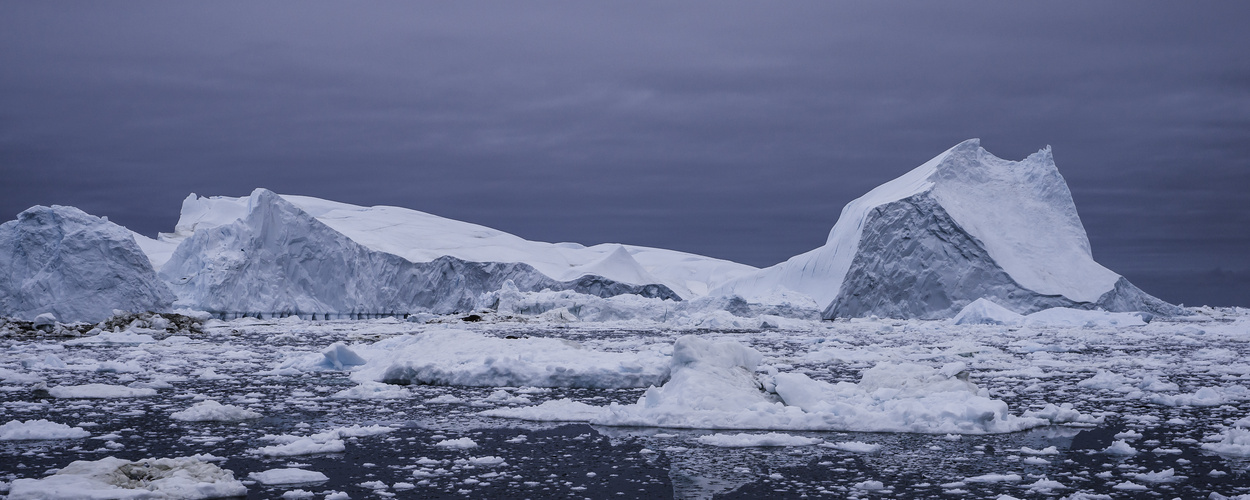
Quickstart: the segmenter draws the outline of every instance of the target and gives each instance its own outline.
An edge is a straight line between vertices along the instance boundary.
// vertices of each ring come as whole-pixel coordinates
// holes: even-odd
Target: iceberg
[[[481,293],[498,290],[509,280],[522,291],[569,290],[604,297],[625,294],[680,300],[666,285],[621,283],[596,275],[584,275],[572,281],[556,281],[527,264],[516,262],[471,262],[447,254],[426,262],[413,262],[401,256],[377,250],[361,244],[271,191],[257,188],[248,200],[245,216],[227,224],[215,226],[194,225],[195,231],[184,239],[159,271],[177,297],[177,306],[200,309],[224,316],[231,314],[342,316],[389,315],[423,312],[442,314],[471,311]]]
[[[1185,314],[1184,310],[1143,292],[1122,277],[1094,261],[1090,245],[1067,185],[1055,166],[1049,146],[1019,162],[999,159],[980,147],[979,139],[964,141],[904,175],[882,185],[846,205],[823,246],[776,265],[733,280],[719,287],[715,293],[754,296],[779,286],[811,296],[822,306],[824,318],[877,316],[897,318],[948,319],[982,296],[1016,313],[1026,314],[1050,308],[1102,309],[1113,312],[1143,311],[1163,315]]]
[[[431,263],[447,257],[469,262],[492,262],[525,264],[552,280],[566,282],[593,276],[614,282],[635,285],[660,285],[682,299],[699,297],[728,280],[754,272],[757,268],[724,260],[670,250],[608,243],[588,247],[575,243],[550,243],[531,241],[494,229],[404,208],[385,206],[364,207],[304,196],[276,195],[265,190],[268,202],[277,197],[350,240],[370,250],[399,257],[412,263]],[[173,233],[164,233],[156,240],[146,240],[144,244],[159,269],[169,258],[164,256],[171,248],[201,232],[233,224],[253,212],[257,195],[246,197],[200,197],[192,193],[184,200],[179,220]]]
[[[90,215],[74,207],[58,206],[36,206],[22,212],[17,219],[0,225],[0,315],[29,320],[51,313],[60,322],[97,322],[111,317],[115,309],[136,312],[168,310],[175,297],[157,276],[149,261],[128,230],[103,218]]]

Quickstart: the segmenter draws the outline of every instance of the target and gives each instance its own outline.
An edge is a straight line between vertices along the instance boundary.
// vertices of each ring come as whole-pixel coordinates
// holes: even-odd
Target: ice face
[[[165,284],[158,279],[148,259],[125,228],[72,207],[56,206],[51,207],[35,206],[19,214],[18,219],[0,225],[0,283],[0,315],[29,320],[50,312],[60,322],[96,322],[110,317],[115,309],[137,312],[167,310],[174,298]]]

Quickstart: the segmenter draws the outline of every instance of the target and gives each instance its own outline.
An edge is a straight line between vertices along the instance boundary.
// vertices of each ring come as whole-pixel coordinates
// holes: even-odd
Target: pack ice
[[[30,320],[49,313],[62,322],[96,322],[109,318],[115,309],[138,312],[169,309],[174,297],[153,270],[149,260],[126,229],[105,219],[87,214],[76,208],[63,206],[36,206],[22,212],[17,219],[0,225],[0,315]]]
[[[1026,314],[1053,307],[1149,312],[1168,315],[1183,314],[1183,310],[1145,293],[1122,277],[1093,261],[1090,245],[1067,185],[1055,166],[1049,146],[1019,162],[999,159],[980,147],[979,140],[972,139],[959,144],[900,177],[878,187],[846,205],[824,246],[725,284],[717,292],[751,297],[780,286],[806,294],[822,305],[824,318],[869,316],[928,319],[949,318],[982,296],[1016,313]]]

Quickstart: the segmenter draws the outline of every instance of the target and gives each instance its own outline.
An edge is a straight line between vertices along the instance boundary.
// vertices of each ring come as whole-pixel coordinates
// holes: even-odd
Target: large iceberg
[[[723,260],[678,251],[619,244],[601,244],[588,247],[575,243],[548,243],[528,240],[491,228],[445,218],[414,210],[388,206],[365,207],[303,196],[269,194],[266,199],[279,198],[354,242],[370,250],[397,256],[414,263],[428,263],[447,257],[469,262],[521,263],[556,281],[576,281],[587,276],[598,276],[614,282],[636,285],[661,284],[683,299],[699,297],[727,281],[757,271],[754,267]],[[227,225],[248,217],[253,210],[255,194],[249,197],[200,197],[192,194],[184,200],[179,220],[173,233],[163,233],[158,240],[141,239],[158,270],[176,245],[200,232]]]
[[[177,305],[223,314],[238,313],[331,315],[392,314],[414,312],[452,313],[473,310],[479,294],[497,290],[510,280],[520,291],[570,290],[602,297],[629,294],[679,300],[678,296],[664,285],[650,283],[630,284],[588,274],[571,281],[558,281],[521,262],[475,262],[445,255],[426,262],[414,262],[395,254],[376,250],[361,244],[271,191],[258,188],[249,198],[244,216],[226,224],[194,229],[161,267],[160,274],[178,297]]]
[[[717,293],[750,296],[779,286],[807,294],[822,305],[824,318],[870,316],[930,319],[950,318],[976,299],[985,297],[1021,315],[1053,307],[1183,314],[1183,310],[1147,294],[1093,260],[1090,245],[1067,186],[1056,167],[1049,146],[1019,162],[999,159],[980,147],[979,140],[973,138],[950,149],[904,175],[878,187],[846,205],[824,246],[721,286]]]
[[[164,283],[158,278],[149,261],[128,230],[103,218],[90,215],[74,207],[58,206],[36,206],[22,212],[17,219],[0,225],[0,315],[30,320],[42,314],[51,313],[61,322],[96,322],[109,318],[115,309],[137,312],[167,310],[174,298]]]

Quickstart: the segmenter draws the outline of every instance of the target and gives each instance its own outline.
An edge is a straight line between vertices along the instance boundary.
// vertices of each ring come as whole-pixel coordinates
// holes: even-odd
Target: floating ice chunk
[[[350,369],[365,364],[367,360],[343,343],[335,343],[319,353],[300,355],[282,362],[275,370],[294,369],[307,372]]]
[[[201,499],[243,496],[247,494],[246,486],[235,479],[232,471],[192,458],[172,458],[146,459],[134,462],[111,457],[94,461],[74,461],[54,474],[41,479],[17,479],[12,483],[8,498],[12,500],[102,499],[143,498],[179,499]]]
[[[192,373],[202,380],[223,380],[232,379],[235,377],[225,374],[220,374],[216,372],[215,368],[211,367]]]
[[[260,439],[281,443],[277,445],[258,448],[250,451],[258,454],[270,456],[291,456],[324,453],[337,453],[345,450],[345,444],[342,438],[355,437],[364,437],[394,432],[396,428],[377,425],[367,426],[354,425],[349,427],[342,427],[318,433],[305,437],[289,435],[266,435]]]
[[[73,386],[59,386],[48,389],[50,395],[57,398],[74,398],[102,399],[156,396],[157,390],[149,388],[134,388],[123,386],[95,383]]]
[[[434,446],[451,449],[468,449],[477,447],[479,445],[469,437],[464,437],[456,439],[448,439],[440,441]]]
[[[938,370],[923,365],[880,363],[875,367],[865,371],[859,384],[843,382],[836,384],[813,380],[804,374],[784,373],[775,376],[777,393],[785,403],[802,409],[830,429],[872,432],[902,432],[975,434],[1012,432],[1046,424],[1043,419],[1031,417],[1016,417],[1009,414],[1006,403],[980,395],[976,386],[967,381],[962,364],[949,364]]]
[[[1250,430],[1238,427],[1232,427],[1213,437],[1218,440],[1218,442],[1203,443],[1200,448],[1223,455],[1235,457],[1250,457]]]
[[[1135,455],[1139,452],[1123,440],[1117,440],[1101,452],[1105,454],[1115,456],[1131,456]]]
[[[33,384],[45,381],[42,377],[29,373],[20,372],[4,368],[0,368],[0,381],[13,384]]]
[[[1066,489],[1067,486],[1057,481],[1051,480],[1044,476],[1035,482],[1026,486],[1031,491],[1039,492],[1043,493],[1060,489]]]
[[[490,467],[502,465],[506,465],[504,458],[496,456],[483,456],[481,457],[472,457],[463,460],[465,463],[476,466],[483,466]],[[457,463],[461,462],[457,459]]]
[[[39,314],[32,319],[32,325],[37,328],[47,326],[55,326],[57,323],[57,319],[56,315],[50,312]]]
[[[669,358],[656,350],[646,350],[636,353],[621,353],[590,350],[570,341],[550,338],[505,339],[462,330],[435,330],[412,336],[397,337],[381,341],[370,347],[369,361],[352,376],[353,380],[395,383],[470,386],[512,386],[613,388],[642,387],[662,383],[668,376]]]
[[[1024,325],[1034,327],[1088,327],[1120,327],[1143,326],[1147,323],[1141,313],[1132,313],[1097,311],[1093,311],[1059,307],[1034,312],[1024,317]]]
[[[1149,483],[1167,483],[1180,481],[1186,479],[1186,476],[1177,476],[1173,467],[1156,472],[1138,473],[1132,475],[1136,480]]]
[[[138,333],[131,331],[122,331],[120,332],[102,332],[93,336],[77,338],[65,341],[63,344],[68,345],[85,345],[98,344],[105,345],[109,344],[128,345],[133,345],[151,343],[157,342],[150,334]]]
[[[1018,482],[1022,480],[1022,476],[1015,474],[987,474],[983,475],[965,478],[963,481],[966,483],[989,483],[1012,482]]]
[[[173,413],[169,416],[175,420],[190,421],[219,421],[226,422],[262,418],[261,414],[247,409],[231,405],[223,405],[213,400],[205,400],[185,410]]]
[[[328,439],[320,440],[309,437],[305,437],[283,444],[262,447],[252,450],[256,453],[267,456],[294,456],[325,453],[339,453],[345,451],[345,442],[340,439]]]
[[[326,481],[329,479],[324,473],[296,468],[279,468],[277,469],[271,469],[260,472],[251,472],[248,476],[262,484],[267,485],[285,485],[317,483]]]
[[[1026,455],[1057,455],[1060,453],[1056,446],[1049,446],[1040,450],[1027,447],[1022,447],[1019,452]]]
[[[820,446],[848,452],[870,454],[876,453],[882,449],[881,445],[856,441],[846,441],[848,442],[825,443]]]
[[[1045,419],[1054,424],[1081,425],[1085,425],[1089,426],[1101,424],[1106,419],[1103,417],[1094,417],[1074,409],[1072,403],[1063,403],[1059,405],[1047,404],[1040,410],[1026,410],[1023,414],[1024,417]]]
[[[519,408],[500,408],[479,412],[484,416],[488,416],[519,419],[523,420],[557,422],[565,421],[570,422],[584,422],[591,421],[599,417],[604,412],[604,407],[595,406],[565,398],[547,401],[539,405]],[[434,401],[428,399],[427,403]]]
[[[1084,388],[1115,391],[1128,393],[1136,390],[1136,384],[1140,381],[1118,374],[1100,369],[1091,377],[1078,382],[1076,386]]]
[[[701,436],[695,439],[700,443],[707,445],[721,447],[776,447],[807,446],[821,443],[823,439],[777,433],[755,434],[740,433],[738,434],[716,434]]]
[[[1153,394],[1148,400],[1153,403],[1169,406],[1218,406],[1229,402],[1233,400],[1250,398],[1250,389],[1240,385],[1224,387],[1203,387],[1192,393],[1172,394]]]
[[[337,392],[329,397],[336,399],[406,399],[412,397],[412,393],[407,388],[390,384],[366,381],[354,387]]]
[[[1112,489],[1124,491],[1144,491],[1149,489],[1148,487],[1130,481],[1126,481],[1112,486]]]
[[[867,481],[859,482],[852,485],[853,488],[866,491],[878,491],[885,490],[886,488],[883,482],[874,480],[869,480]]]
[[[13,440],[75,439],[89,437],[91,434],[80,427],[71,427],[67,425],[53,422],[44,419],[32,420],[24,421],[12,420],[0,426],[0,441]]]
[[[981,324],[986,325],[1018,325],[1024,323],[1024,316],[1014,312],[986,298],[982,297],[964,307],[953,319],[954,324],[959,325]]]

